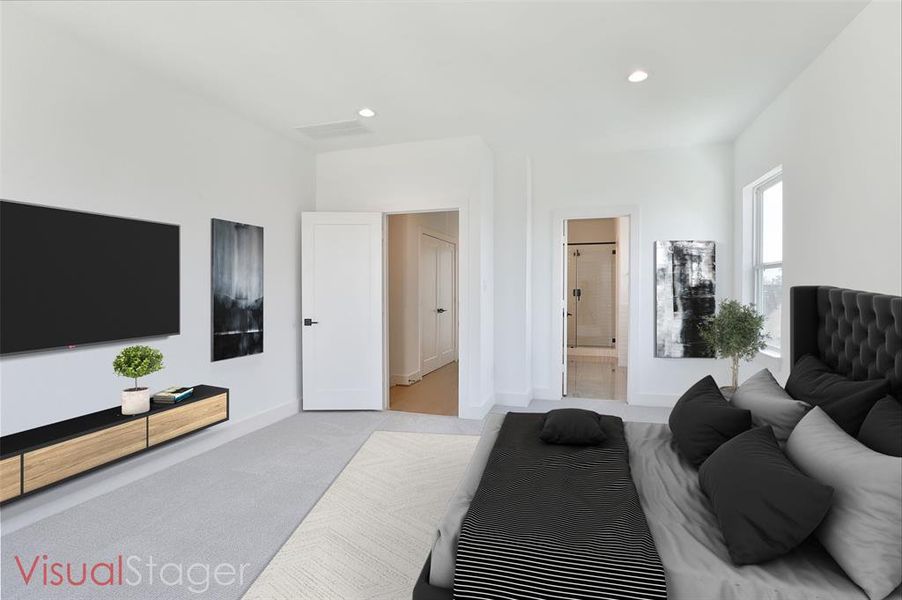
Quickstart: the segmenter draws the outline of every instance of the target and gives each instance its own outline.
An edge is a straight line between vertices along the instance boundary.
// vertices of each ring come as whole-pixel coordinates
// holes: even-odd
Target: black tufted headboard
[[[793,364],[804,354],[816,355],[835,371],[856,380],[885,378],[890,381],[892,394],[902,401],[902,297],[863,292],[826,286],[797,286],[790,289],[791,330],[790,335],[791,360]]]

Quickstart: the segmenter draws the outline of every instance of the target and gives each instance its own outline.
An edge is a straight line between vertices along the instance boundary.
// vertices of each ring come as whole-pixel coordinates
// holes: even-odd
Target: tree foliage
[[[758,313],[752,305],[745,305],[736,300],[723,300],[716,315],[708,319],[701,325],[700,332],[702,339],[712,347],[719,358],[730,358],[733,377],[733,388],[737,386],[739,360],[751,360],[757,353],[765,348],[768,337],[764,332],[764,316]]]
[[[143,377],[163,369],[163,355],[159,350],[146,346],[137,345],[124,348],[116,357],[113,362],[113,369],[116,374],[134,379],[136,390],[138,387],[138,378]]]

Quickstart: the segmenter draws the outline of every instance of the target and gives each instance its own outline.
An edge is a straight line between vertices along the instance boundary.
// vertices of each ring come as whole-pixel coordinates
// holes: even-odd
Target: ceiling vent
[[[296,130],[312,139],[320,140],[346,136],[367,134],[372,132],[356,119],[349,120],[330,122],[297,127]]]

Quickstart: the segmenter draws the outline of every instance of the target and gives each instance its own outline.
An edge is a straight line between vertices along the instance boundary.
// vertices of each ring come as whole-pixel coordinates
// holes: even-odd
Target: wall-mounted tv
[[[0,354],[6,354],[134,338],[178,334],[180,326],[179,226],[94,214],[0,200]]]

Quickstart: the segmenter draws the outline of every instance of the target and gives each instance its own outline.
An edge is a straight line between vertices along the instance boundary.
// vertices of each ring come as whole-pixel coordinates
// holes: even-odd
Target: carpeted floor
[[[4,534],[0,540],[0,595],[4,599],[76,600],[102,598],[167,600],[196,599],[236,600],[240,599],[373,431],[403,431],[427,433],[479,434],[482,422],[450,417],[383,411],[379,412],[301,413],[23,528]],[[78,572],[82,564],[114,561],[117,556],[136,556],[140,583],[101,588],[89,586],[43,586],[40,564],[29,584],[24,583],[15,559],[18,555],[26,571],[45,554],[48,562],[72,563]],[[517,410],[542,411],[576,405],[638,421],[665,421],[670,409],[635,407],[622,402],[569,399],[560,402],[538,401]],[[215,579],[212,574],[219,565],[231,565],[240,576]],[[125,577],[134,582],[137,576],[127,569]],[[151,568],[156,579],[148,580]],[[211,570],[205,579],[204,568]]]
[[[360,599],[408,599],[451,495],[462,475],[478,440],[478,436],[384,432],[376,431],[368,440],[276,555],[246,594],[243,600]]]

